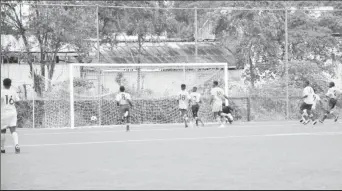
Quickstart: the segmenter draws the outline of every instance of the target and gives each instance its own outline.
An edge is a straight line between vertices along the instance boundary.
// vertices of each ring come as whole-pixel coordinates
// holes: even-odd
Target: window
[[[19,61],[18,57],[14,56],[6,57],[8,56],[3,56],[2,59],[3,59],[3,63],[20,63],[17,61]]]

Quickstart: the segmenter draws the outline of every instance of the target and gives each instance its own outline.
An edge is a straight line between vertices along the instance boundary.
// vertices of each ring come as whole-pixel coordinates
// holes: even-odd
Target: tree
[[[24,23],[21,16],[22,14],[17,10],[21,10],[18,5],[6,4],[1,4],[1,15],[2,13],[1,22],[1,26],[5,26],[2,29],[3,33],[6,34],[11,34],[17,38],[21,37],[23,41],[25,49],[26,55],[26,59],[25,59],[29,65],[30,69],[31,75],[33,75],[33,58],[30,50],[31,48],[30,44],[28,41],[28,35],[27,27]]]
[[[32,45],[36,42],[31,42],[27,39],[34,37],[38,44],[40,55],[39,59],[40,67],[40,74],[35,72],[34,83],[35,90],[41,97],[45,88],[44,83],[46,77],[50,83],[50,81],[53,77],[55,65],[57,60],[57,54],[63,46],[73,46],[79,55],[78,60],[84,57],[83,55],[90,51],[90,49],[87,43],[85,43],[84,39],[89,38],[94,29],[89,22],[89,19],[94,16],[83,9],[69,9],[65,7],[56,6],[48,7],[43,7],[37,3],[30,5],[28,15],[22,15],[19,8],[20,4],[2,4],[3,12],[5,16],[1,23],[9,29],[6,33],[22,38],[24,43],[26,56],[26,60],[30,67],[31,75],[33,74],[33,56],[31,52]],[[46,66],[47,71],[44,70]]]
[[[91,39],[96,38],[96,9],[93,7],[63,7],[67,12],[68,20],[67,18],[68,23],[66,23],[68,26],[67,30],[64,30],[65,34],[64,33],[65,42],[61,43],[67,48],[71,49],[77,53],[76,59],[78,63],[90,63],[94,59],[90,56],[91,52],[95,50],[94,45]],[[80,66],[80,75],[82,78],[85,77],[84,66]]]
[[[217,10],[207,12],[207,16],[216,24],[214,31],[217,39],[221,44],[225,48],[233,53],[237,59],[238,67],[245,67],[244,75],[247,81],[251,83],[252,88],[257,81],[282,77],[286,74],[284,65],[285,55],[285,16],[284,11],[225,11]],[[319,17],[312,16],[313,11],[289,11],[288,25],[289,33],[289,58],[293,60],[302,61],[308,61],[317,63],[319,68],[333,76],[335,70],[333,65],[327,65],[327,63],[332,57],[333,50],[338,50],[338,41],[330,35],[335,31],[341,31],[341,18],[339,12],[325,12]],[[288,8],[292,7],[305,8],[316,8],[320,6],[327,6],[328,2],[285,2],[226,2],[224,6],[252,8]],[[341,6],[341,3],[334,2],[334,6]],[[337,55],[335,59],[340,59]]]
[[[283,21],[283,15],[273,11],[237,11],[223,12],[215,11],[212,15],[216,22],[216,26],[214,30],[217,37],[224,47],[233,53],[237,59],[237,63],[239,67],[247,66],[245,73],[246,80],[250,82],[253,88],[255,83],[263,78],[272,78],[277,71],[275,69],[280,64],[281,54],[283,52],[282,48],[281,37],[284,32],[284,28],[281,28]],[[229,44],[235,44],[235,53],[229,48]],[[262,76],[267,73],[269,75]]]
[[[342,23],[338,22],[340,18],[334,16],[333,12],[329,12],[323,13],[318,18],[312,15],[313,12],[305,11],[301,11],[297,10],[289,14],[289,56],[291,60],[304,61],[309,61],[317,64],[320,69],[328,73],[333,77],[336,75],[335,65],[326,63],[334,59],[340,61],[342,61],[341,55],[337,55],[334,53],[338,50],[339,44],[336,38],[331,35],[334,32],[342,29]]]
[[[138,37],[137,44],[137,50],[131,49],[133,59],[137,63],[141,63],[142,54],[143,50],[143,45],[147,37],[152,35],[159,36],[167,30],[167,12],[161,9],[151,9],[145,7],[164,7],[166,6],[164,1],[158,1],[154,2],[148,1],[139,1],[133,2],[129,1],[125,2],[121,1],[116,1],[112,4],[119,6],[126,6],[143,7],[138,9],[129,8],[131,9],[119,8],[104,8],[99,11],[99,15],[101,26],[101,33],[105,40],[111,42],[114,46],[117,42],[116,37],[121,34],[125,34],[130,36],[135,35]],[[137,92],[141,91],[141,69],[139,66],[137,69]]]

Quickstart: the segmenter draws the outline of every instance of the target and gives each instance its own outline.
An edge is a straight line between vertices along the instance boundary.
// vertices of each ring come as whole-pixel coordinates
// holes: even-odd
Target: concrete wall
[[[175,72],[171,71],[172,72],[143,72],[143,85],[144,89],[151,89],[152,91],[160,96],[164,96],[167,91],[170,95],[173,92],[178,93],[180,84],[184,83],[184,77],[183,72],[179,71]],[[8,77],[12,79],[12,83],[13,87],[18,89],[19,92],[23,92],[22,84],[27,84],[27,95],[28,99],[32,99],[32,96],[36,96],[32,88],[33,80],[30,74],[29,65],[25,64],[2,64],[1,67],[1,80]],[[56,64],[54,74],[52,80],[52,84],[54,84],[68,80],[69,76],[69,64]],[[106,88],[111,92],[117,92],[119,84],[115,83],[115,80],[117,73],[108,73],[103,76],[103,82],[104,88]],[[206,77],[200,77],[194,72],[186,72],[186,83],[190,86],[197,85],[204,81]],[[229,70],[229,83],[239,84],[244,85],[241,77],[242,71],[243,70]],[[125,72],[124,76],[127,81],[127,86],[136,87],[137,72]],[[76,68],[74,68],[74,77],[80,77],[80,71]],[[40,67],[37,63],[34,67],[36,72],[40,72]],[[202,73],[204,73],[208,76],[212,75],[210,70]],[[95,83],[97,83],[97,77],[88,77],[89,79],[93,78]]]

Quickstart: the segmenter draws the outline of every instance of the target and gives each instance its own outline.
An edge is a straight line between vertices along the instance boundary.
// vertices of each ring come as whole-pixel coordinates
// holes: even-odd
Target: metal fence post
[[[32,123],[33,127],[32,125],[33,130],[35,127],[35,76],[34,67],[32,67],[32,73],[31,73],[33,77],[32,76],[33,80],[33,86],[32,90],[33,88],[32,95],[32,106],[33,108],[32,113],[33,113],[32,116],[33,123],[32,121],[33,125]]]
[[[286,8],[285,11],[285,56],[286,74],[286,118],[287,120],[291,119],[289,117],[289,76],[288,72],[289,68],[288,63],[288,12]]]
[[[96,12],[97,16],[96,14],[97,28],[97,58],[99,64],[100,62],[100,44],[99,29],[99,7],[97,4],[96,8]]]
[[[194,18],[195,16],[194,21],[194,28],[195,36],[194,34],[195,40],[194,38],[195,42],[195,61],[197,64],[198,50],[198,43],[197,45],[198,37],[198,27],[197,12],[197,7],[195,7],[194,12]]]

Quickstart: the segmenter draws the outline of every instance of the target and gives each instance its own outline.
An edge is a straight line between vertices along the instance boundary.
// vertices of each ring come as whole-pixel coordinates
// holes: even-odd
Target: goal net
[[[182,83],[187,85],[187,91],[191,92],[192,88],[196,86],[203,97],[203,103],[200,108],[199,115],[204,122],[209,122],[214,121],[211,112],[210,103],[210,91],[212,84],[215,80],[219,82],[219,86],[228,91],[228,68],[226,63],[207,63],[157,64],[83,64],[79,63],[77,64],[70,64],[69,73],[69,82],[63,85],[62,90],[54,95],[57,95],[55,101],[45,105],[45,109],[51,113],[51,116],[45,116],[46,120],[46,124],[56,125],[56,118],[67,119],[68,115],[70,120],[63,120],[63,126],[73,127],[98,126],[105,126],[120,125],[119,108],[116,104],[115,97],[121,85],[125,86],[127,92],[131,94],[132,98],[133,106],[131,110],[131,124],[165,124],[178,123],[182,122],[177,102],[178,95]]]

